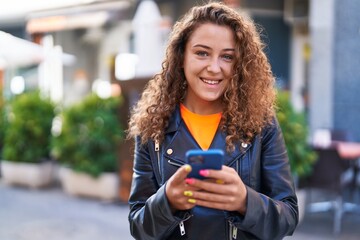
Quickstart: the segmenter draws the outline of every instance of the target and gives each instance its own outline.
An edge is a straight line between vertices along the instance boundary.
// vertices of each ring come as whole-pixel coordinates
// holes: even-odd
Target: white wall
[[[311,52],[311,56],[309,74],[310,100],[310,127],[312,131],[319,128],[333,128],[333,86],[334,82],[333,69],[333,57],[334,53],[333,42],[334,16],[334,0],[310,0],[310,18]]]

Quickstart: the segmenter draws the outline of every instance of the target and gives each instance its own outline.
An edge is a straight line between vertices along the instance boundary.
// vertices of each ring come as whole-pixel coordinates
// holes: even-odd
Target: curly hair
[[[162,70],[149,81],[142,94],[141,98],[133,109],[129,124],[128,136],[132,137],[140,135],[142,143],[152,140],[161,142],[164,138],[164,132],[171,116],[177,105],[183,101],[186,94],[186,81],[183,66],[185,47],[187,42],[192,34],[201,24],[210,23],[228,27],[235,33],[236,58],[233,71],[233,75],[222,97],[224,107],[219,128],[227,134],[226,141],[227,151],[233,151],[240,142],[250,142],[266,125],[271,123],[274,114],[274,110],[276,90],[274,86],[275,81],[267,58],[263,50],[265,45],[261,42],[259,34],[253,21],[241,15],[234,10],[221,3],[209,3],[205,5],[194,7],[175,24],[167,46],[165,58],[162,64]]]

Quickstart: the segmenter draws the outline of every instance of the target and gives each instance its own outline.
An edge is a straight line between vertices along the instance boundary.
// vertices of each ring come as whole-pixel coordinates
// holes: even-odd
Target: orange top
[[[218,113],[209,115],[201,115],[194,113],[189,110],[182,104],[180,104],[180,110],[182,118],[184,121],[190,132],[194,138],[203,150],[208,150],[214,137],[219,124],[221,119],[222,113]]]

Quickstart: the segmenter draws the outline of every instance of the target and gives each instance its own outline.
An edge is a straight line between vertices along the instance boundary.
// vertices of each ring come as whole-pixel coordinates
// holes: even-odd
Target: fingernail
[[[192,191],[184,191],[184,195],[189,197],[193,196],[193,195]]]
[[[190,165],[185,165],[185,168],[186,172],[191,172],[192,169]]]
[[[207,170],[200,170],[199,173],[200,175],[205,177],[209,175],[209,171]]]
[[[188,202],[191,203],[195,204],[196,202],[196,200],[194,199],[188,199]]]
[[[186,178],[185,181],[187,184],[193,184],[195,180],[192,178]]]
[[[220,184],[224,184],[224,181],[220,179],[218,179],[217,178],[216,183]]]

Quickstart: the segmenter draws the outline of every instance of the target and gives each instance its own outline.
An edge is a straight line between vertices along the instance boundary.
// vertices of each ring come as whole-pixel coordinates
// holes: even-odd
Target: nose
[[[218,58],[214,58],[210,60],[208,65],[207,67],[207,71],[215,73],[219,73],[221,70],[220,64]]]

